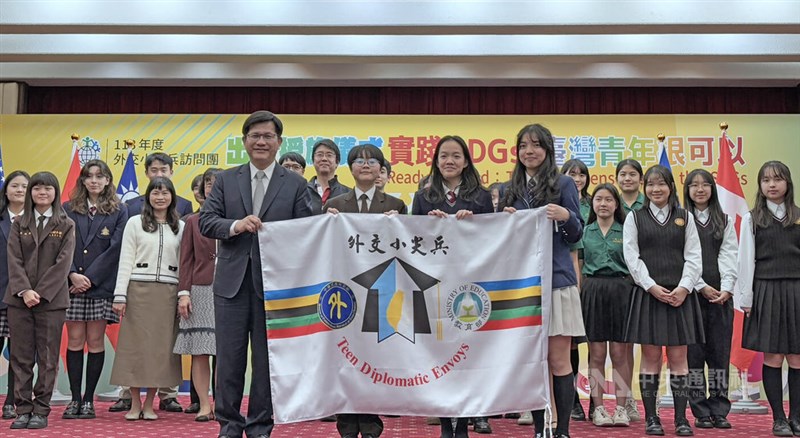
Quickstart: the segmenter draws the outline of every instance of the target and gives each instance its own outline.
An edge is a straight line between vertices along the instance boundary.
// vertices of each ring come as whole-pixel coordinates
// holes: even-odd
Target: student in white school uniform
[[[773,436],[800,436],[800,337],[797,332],[800,321],[800,209],[794,203],[793,185],[789,168],[779,161],[770,161],[761,166],[758,174],[759,188],[753,210],[744,216],[741,226],[741,239],[739,257],[739,278],[736,295],[746,316],[743,329],[742,346],[747,349],[764,352],[763,375],[763,386],[773,413]],[[782,369],[784,358],[788,363],[788,379],[790,412],[788,420],[783,408]]]
[[[687,176],[684,192],[685,209],[694,215],[702,249],[703,265],[702,276],[695,287],[701,308],[706,339],[704,344],[696,344],[688,346],[688,359],[691,391],[689,403],[698,428],[715,428],[726,429],[732,427],[727,418],[731,405],[728,395],[729,368],[733,322],[733,303],[731,299],[737,276],[736,267],[738,244],[734,220],[724,214],[720,205],[715,181],[711,173],[703,169],[696,169]],[[707,378],[705,372],[706,364],[708,368]]]
[[[679,206],[673,174],[667,168],[659,165],[649,168],[644,177],[646,199],[641,210],[630,212],[623,227],[623,250],[626,263],[636,285],[633,291],[626,337],[628,342],[641,344],[642,354],[639,381],[646,414],[646,435],[663,435],[664,431],[656,410],[656,401],[662,364],[662,347],[665,346],[671,374],[670,383],[673,392],[675,409],[675,431],[678,436],[692,436],[693,431],[685,415],[688,393],[688,375],[687,346],[705,341],[700,307],[697,294],[692,293],[702,274],[702,253],[693,215]]]

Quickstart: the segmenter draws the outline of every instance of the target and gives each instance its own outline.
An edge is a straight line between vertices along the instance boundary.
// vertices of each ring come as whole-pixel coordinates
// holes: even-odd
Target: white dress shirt
[[[650,275],[647,267],[640,256],[638,237],[638,228],[633,217],[635,211],[630,211],[623,226],[623,247],[624,257],[630,273],[635,283],[647,291],[653,286],[657,284]],[[700,277],[702,272],[702,253],[699,238],[692,214],[687,211],[687,222],[685,228],[685,239],[683,255],[685,260],[679,286],[686,288],[691,294]],[[663,217],[662,225],[670,218],[670,209],[668,205],[660,209],[651,203],[650,211],[658,220],[659,216]],[[647,214],[642,209],[642,214]]]
[[[18,214],[13,213],[10,209],[7,209],[11,223],[13,223],[14,222],[16,217],[18,216],[22,216],[24,214],[24,210],[23,210]]]
[[[718,260],[718,267],[721,279],[720,290],[726,292],[733,293],[737,277],[737,261],[738,239],[736,233],[734,220],[726,215],[726,225],[723,234],[722,243],[719,251]],[[707,224],[710,218],[708,209],[702,211],[698,210],[696,212],[697,220],[703,225]],[[695,286],[695,290],[700,290],[708,285],[701,277]]]
[[[375,194],[376,190],[376,186],[373,185],[369,190],[365,192],[357,187],[354,188],[355,197],[357,205],[360,210],[361,206],[361,195],[366,193],[367,197],[367,205],[368,209],[371,208],[371,204]]]
[[[738,258],[738,280],[735,287],[736,303],[743,308],[748,308],[752,307],[753,293],[753,283],[755,268],[755,241],[754,226],[751,213],[749,212],[743,217],[741,225],[740,242]],[[784,203],[776,204],[767,200],[767,206],[770,212],[779,220],[783,220],[786,215],[786,209]]]
[[[276,166],[276,162],[274,162],[264,170],[265,177],[262,181],[265,195],[269,184],[269,180],[272,178]],[[251,199],[255,195],[256,185],[258,181],[256,177],[256,173],[260,170],[254,166],[251,161],[249,164],[250,169],[251,181]],[[235,227],[240,220],[235,220],[232,224],[229,231],[229,238],[238,234],[235,231]]]

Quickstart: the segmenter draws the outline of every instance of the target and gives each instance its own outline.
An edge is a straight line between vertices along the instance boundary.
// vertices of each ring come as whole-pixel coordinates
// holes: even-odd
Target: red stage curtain
[[[354,87],[350,88],[334,87],[267,88],[249,87],[29,87],[28,92],[28,114],[113,114],[117,113],[218,114],[247,114],[259,109],[268,109],[279,114],[585,114],[745,114],[800,113],[800,89],[794,88],[588,87]]]

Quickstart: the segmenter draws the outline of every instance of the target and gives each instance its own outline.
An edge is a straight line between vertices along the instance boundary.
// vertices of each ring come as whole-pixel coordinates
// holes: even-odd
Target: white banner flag
[[[361,413],[455,417],[481,416],[544,408],[548,402],[547,332],[551,290],[553,226],[542,209],[511,214],[486,214],[465,219],[369,214],[325,215],[290,221],[265,223],[259,235],[262,259],[272,396],[276,423],[283,423],[315,419],[338,413]]]

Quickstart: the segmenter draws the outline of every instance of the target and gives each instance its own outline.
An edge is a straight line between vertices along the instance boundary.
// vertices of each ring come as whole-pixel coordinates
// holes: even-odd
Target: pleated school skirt
[[[800,354],[800,279],[783,279],[777,280],[755,279],[753,283],[753,301],[750,316],[745,318],[744,323],[742,341],[742,347],[752,350],[768,353],[789,354]]]
[[[689,293],[680,307],[674,307],[658,300],[636,284],[632,292],[625,338],[627,342],[645,345],[678,346],[697,344],[705,342],[702,314],[697,294]],[[674,289],[669,286],[663,286],[669,289]]]
[[[551,310],[549,326],[549,336],[563,336],[580,337],[586,334],[581,311],[581,306],[580,293],[576,285],[552,290]]]
[[[584,279],[581,299],[583,318],[587,336],[589,342],[617,342],[622,343],[626,342],[626,331],[633,288],[633,282],[627,277],[591,276]]]

